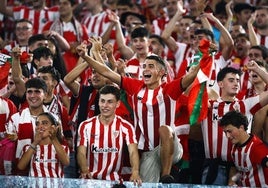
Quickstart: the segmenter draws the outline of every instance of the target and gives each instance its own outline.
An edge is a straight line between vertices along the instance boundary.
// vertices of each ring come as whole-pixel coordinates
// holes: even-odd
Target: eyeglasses
[[[16,27],[16,31],[26,31],[31,29],[33,28],[27,27]]]

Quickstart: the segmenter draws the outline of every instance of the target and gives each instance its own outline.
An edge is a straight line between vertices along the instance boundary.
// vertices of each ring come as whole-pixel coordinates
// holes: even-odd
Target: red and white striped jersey
[[[10,53],[11,53],[13,48],[17,46],[20,47],[22,52],[24,51],[29,52],[29,50],[28,46],[20,46],[18,42],[16,41],[12,41],[12,42],[4,47],[4,49],[5,49]]]
[[[257,137],[252,135],[246,143],[240,146],[238,146],[234,145],[231,152],[233,160],[237,170],[240,172],[241,176],[240,180],[242,185],[242,186],[249,187],[268,187],[268,168],[266,167],[261,166],[262,160],[266,157],[268,156],[268,147]]]
[[[60,7],[56,6],[49,8],[45,8],[40,11],[37,11],[33,9],[26,6],[19,6],[13,8],[13,16],[15,20],[24,19],[26,19],[32,22],[33,23],[34,33],[34,34],[38,34],[42,33],[42,29],[44,25],[45,24],[49,21],[52,21],[59,17],[59,8]]]
[[[77,54],[75,49],[77,45],[81,43],[83,41],[87,41],[89,37],[88,38],[88,33],[86,27],[75,19],[73,17],[72,21],[66,22],[61,21],[60,19],[56,19],[55,21],[51,21],[46,23],[43,28],[43,31],[54,31],[58,33],[62,36],[67,40],[71,47],[70,50],[65,51],[63,54],[63,59],[64,59],[67,72],[70,72],[76,65],[79,58]]]
[[[267,49],[268,47],[268,36],[261,35],[257,33],[257,37],[260,42],[260,45],[262,45],[266,47]]]
[[[225,134],[222,128],[219,124],[219,120],[221,119],[224,114],[232,110],[236,110],[239,111],[247,116],[249,123],[248,130],[250,133],[252,124],[253,116],[261,107],[259,103],[259,96],[248,98],[244,100],[237,100],[233,102],[226,102],[221,99],[215,100],[209,100],[210,106],[208,110],[208,115],[206,119],[202,121],[201,127],[204,141],[205,151],[205,156],[209,159],[220,158],[224,161],[231,161],[231,153],[232,143],[228,139]]]
[[[12,101],[8,99],[0,97],[0,133],[4,133],[6,130],[6,126],[5,128],[6,123],[7,123],[12,115],[17,112],[17,108],[16,107]],[[0,141],[1,139],[1,134],[0,136]]]
[[[130,78],[126,77],[122,77],[122,87],[130,96],[132,100],[133,107],[134,113],[134,124],[137,138],[138,142],[138,148],[145,151],[152,150],[159,145],[159,135],[158,130],[160,126],[164,125],[168,125],[174,128],[175,115],[176,101],[180,96],[183,92],[181,88],[181,79],[176,79],[168,83],[164,83],[160,86],[153,90],[147,88],[143,81]]]
[[[178,47],[177,51],[174,53],[175,63],[174,72],[177,74],[179,70],[180,66],[185,58],[186,59],[192,58],[191,57],[194,53],[192,49],[191,50],[190,46],[184,43],[178,42],[176,42],[176,43]],[[175,76],[177,76],[176,74]]]
[[[34,177],[42,177],[59,178],[63,178],[64,176],[63,170],[63,166],[60,162],[58,158],[57,153],[53,144],[49,144],[47,145],[37,145],[36,147],[36,151],[33,155],[30,164],[30,169],[29,176]],[[62,146],[67,154],[68,156],[69,154],[69,149],[67,146],[63,145]],[[30,146],[29,145],[25,145],[23,149],[23,153],[22,154],[26,152]]]
[[[30,144],[32,143],[35,132],[35,128],[36,116],[32,116],[30,112],[29,108],[25,108],[20,112],[18,112],[11,116],[11,118],[7,126],[8,132],[12,132],[17,133],[18,139],[17,138],[16,156],[14,157],[18,158],[20,157],[22,150],[25,145]],[[44,105],[43,108],[44,112],[46,112],[48,111]]]
[[[162,31],[164,30],[166,26],[169,21],[169,18],[167,16],[163,16],[158,18],[152,21],[154,22],[152,22],[153,28],[153,32],[154,34],[161,35]]]
[[[110,125],[103,125],[100,121],[98,116],[95,116],[81,123],[79,127],[78,133],[78,137],[77,146],[83,146],[88,147],[87,161],[89,166],[89,171],[91,172],[94,179],[111,180],[120,180],[120,175],[122,167],[123,144],[124,140],[127,145],[137,143],[133,126],[128,122],[120,117],[116,115],[113,121]]]
[[[110,24],[110,20],[109,20],[107,10],[102,12],[101,12],[95,15],[86,15],[82,22],[86,27],[88,32],[88,36],[90,37],[97,36],[102,36],[103,34],[107,29]]]

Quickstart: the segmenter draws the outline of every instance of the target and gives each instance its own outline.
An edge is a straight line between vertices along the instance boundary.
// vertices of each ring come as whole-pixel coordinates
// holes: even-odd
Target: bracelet
[[[32,144],[30,144],[30,148],[34,150],[35,152],[36,150],[36,146],[35,146]]]

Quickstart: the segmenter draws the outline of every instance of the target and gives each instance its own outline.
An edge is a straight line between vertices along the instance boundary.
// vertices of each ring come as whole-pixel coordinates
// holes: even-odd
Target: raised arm
[[[261,45],[260,44],[260,42],[254,29],[253,24],[256,18],[256,13],[257,12],[253,13],[247,23],[248,27],[248,33],[251,46]]]
[[[121,85],[121,76],[117,73],[113,71],[101,62],[99,62],[94,59],[88,55],[88,51],[86,42],[83,42],[82,44],[77,47],[77,51],[80,56],[93,68],[100,74],[105,77],[109,79],[113,82],[119,85]],[[91,38],[90,41],[92,44],[93,45],[103,46],[102,45],[100,36],[99,38]],[[94,48],[98,50],[97,51],[93,51],[91,52],[95,55],[94,56],[97,54],[101,55],[99,49],[101,48]]]
[[[43,33],[48,39],[50,38],[54,38],[57,42],[57,43],[62,51],[66,51],[70,49],[70,46],[67,40],[57,32],[55,31],[50,31],[46,30],[48,31],[43,31]]]
[[[53,145],[56,151],[58,159],[59,159],[60,163],[64,165],[64,166],[68,166],[70,162],[69,159],[69,157],[67,153],[64,149],[62,145],[60,143],[57,137],[57,133],[59,129],[59,126],[52,125],[50,128],[50,138],[51,142]]]
[[[174,39],[171,35],[176,25],[176,22],[180,20],[182,18],[182,14],[186,11],[183,8],[183,3],[182,1],[178,1],[177,6],[177,11],[175,15],[169,21],[162,33],[161,36],[170,50],[173,52],[176,52],[178,48],[178,47],[175,40]]]
[[[22,68],[21,70],[20,59],[21,53],[22,53],[20,48],[18,47],[14,47],[12,50],[12,76],[14,83],[15,84],[18,97],[22,97],[25,93],[26,89],[25,87],[25,83],[23,79]]]
[[[229,31],[231,31],[232,24],[233,18],[233,13],[231,7],[233,5],[233,1],[232,0],[228,2],[225,6],[225,8],[227,16],[227,20],[225,24],[225,28]]]
[[[116,42],[118,46],[118,49],[123,57],[123,58],[128,59],[130,59],[134,54],[133,50],[129,47],[126,44],[126,42],[124,36],[122,32],[121,23],[120,25],[119,17],[114,12],[110,12],[109,14],[109,18],[111,22],[110,26],[108,27],[112,28],[115,27],[116,31]],[[103,40],[103,42],[104,44],[108,42]]]
[[[199,63],[196,65],[191,67],[189,72],[184,76],[181,82],[182,89],[184,89],[184,90],[190,86],[193,82],[196,77],[198,72],[200,68],[200,64]]]
[[[218,28],[221,34],[221,37],[220,42],[222,55],[226,61],[227,60],[230,58],[230,57],[234,47],[234,42],[230,34],[227,30],[215,16],[211,13],[205,13],[204,15],[210,20],[214,22],[216,27]]]
[[[79,83],[77,80],[77,79],[81,74],[81,73],[89,67],[87,63],[80,57],[79,60],[82,63],[77,64],[77,66],[73,69],[64,77],[64,81],[65,85],[69,88],[74,96],[77,96],[79,93],[80,84]]]
[[[255,61],[250,61],[246,66],[249,71],[253,71],[257,73],[266,84],[268,85],[268,73],[262,69],[260,67]],[[265,91],[260,93],[260,103],[262,107],[268,104],[268,90]]]
[[[1,3],[0,9],[0,13],[1,13],[7,16],[12,17],[13,17],[13,11],[12,7],[8,7],[7,4],[7,0],[0,0],[0,5]]]

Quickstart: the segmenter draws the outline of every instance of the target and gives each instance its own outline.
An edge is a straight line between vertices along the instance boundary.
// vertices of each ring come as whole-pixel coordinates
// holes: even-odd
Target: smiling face
[[[46,115],[41,115],[37,117],[36,124],[36,132],[39,133],[42,139],[48,138],[50,134],[50,129],[52,125],[52,123]]]
[[[118,108],[120,103],[121,102],[117,101],[115,95],[111,94],[100,94],[99,102],[99,106],[101,114],[102,117],[109,118],[115,115],[116,108]]]
[[[29,38],[32,36],[33,32],[33,28],[32,24],[28,23],[30,22],[23,21],[22,22],[18,22],[15,27],[15,31],[16,37],[19,43],[22,45],[25,45],[20,43],[22,43],[26,42],[27,43]]]
[[[28,103],[30,109],[33,109],[42,108],[44,99],[45,99],[45,93],[43,89],[34,88],[30,87],[31,88],[27,88],[26,93],[26,99]]]
[[[147,58],[142,66],[143,70],[143,79],[145,84],[147,85],[148,89],[154,89],[158,87],[160,85],[161,81],[162,78],[165,73],[165,71],[163,67],[158,63],[154,60],[148,59]]]
[[[147,37],[138,37],[133,39],[132,40],[132,46],[135,53],[137,53],[138,56],[141,56],[147,54],[149,50],[149,42]]]

